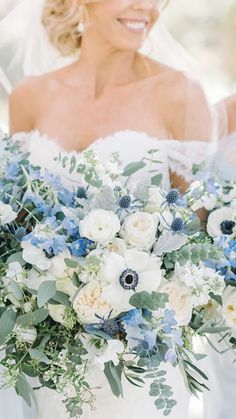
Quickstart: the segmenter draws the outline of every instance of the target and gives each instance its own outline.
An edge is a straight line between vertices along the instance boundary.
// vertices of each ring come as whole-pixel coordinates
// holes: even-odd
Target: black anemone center
[[[220,224],[220,225],[222,233],[226,235],[231,235],[233,232],[233,228],[235,227],[236,223],[230,220],[226,220],[224,221]]]
[[[49,259],[53,258],[55,255],[53,248],[50,247],[48,250],[43,249],[44,252],[46,257]]]
[[[139,280],[139,276],[137,272],[131,269],[127,269],[121,273],[119,280],[120,284],[125,290],[135,290],[136,286],[137,287]]]

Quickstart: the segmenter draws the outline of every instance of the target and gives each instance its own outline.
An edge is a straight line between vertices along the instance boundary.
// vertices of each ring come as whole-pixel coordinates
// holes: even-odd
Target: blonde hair
[[[80,48],[81,44],[81,34],[79,33],[78,26],[80,22],[81,16],[79,11],[79,7],[74,0],[47,0],[43,12],[42,18],[42,22],[47,32],[49,39],[53,46],[59,50],[61,54],[65,56],[73,54]],[[164,9],[168,4],[170,0],[163,0],[162,9]]]
[[[66,56],[74,53],[80,48],[81,42],[81,37],[78,30],[78,25],[80,21],[79,7],[74,0],[47,0],[43,12],[42,18],[42,22],[47,32],[49,39],[53,46],[59,50],[62,55]]]

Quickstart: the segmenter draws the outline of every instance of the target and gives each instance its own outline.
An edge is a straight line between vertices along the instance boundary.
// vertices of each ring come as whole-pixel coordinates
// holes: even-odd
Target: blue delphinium
[[[91,241],[91,240],[84,238],[79,238],[71,243],[69,246],[69,248],[71,255],[75,257],[79,257],[87,255],[90,249],[94,242]]]

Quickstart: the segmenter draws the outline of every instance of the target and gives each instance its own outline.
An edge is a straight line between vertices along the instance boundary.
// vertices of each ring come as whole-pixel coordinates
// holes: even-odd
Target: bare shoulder
[[[49,105],[51,98],[55,97],[55,95],[61,93],[59,88],[62,84],[65,70],[61,69],[43,75],[27,77],[20,82],[13,91],[10,96],[9,102],[10,112],[10,128],[12,133],[22,131],[29,131],[33,129],[36,124],[36,120],[40,117],[41,112]]]
[[[186,73],[164,65],[154,62],[154,67],[160,76],[155,78],[154,88],[153,86],[154,104],[156,102],[157,112],[160,112],[160,103],[166,125],[172,138],[183,140],[210,141],[213,131],[213,127],[212,114],[204,90],[199,81],[190,76]]]
[[[43,82],[42,77],[27,77],[20,82],[12,92],[9,99],[10,123],[10,128],[12,133],[22,131],[28,131],[33,129],[34,122],[34,118],[37,111],[37,103],[39,99],[42,94],[42,88]]]

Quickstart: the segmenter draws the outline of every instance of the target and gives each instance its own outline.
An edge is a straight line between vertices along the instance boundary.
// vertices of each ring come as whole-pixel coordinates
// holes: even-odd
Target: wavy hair
[[[42,18],[42,22],[47,32],[49,39],[53,46],[59,50],[61,54],[65,56],[73,54],[80,48],[81,44],[81,35],[78,30],[78,26],[80,21],[79,7],[74,0],[47,0],[43,12]],[[168,4],[171,0],[163,0],[162,7],[160,8],[164,9]],[[38,1],[36,0],[30,0],[33,1]]]

